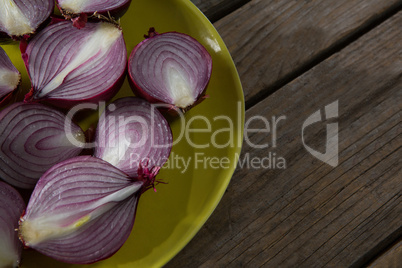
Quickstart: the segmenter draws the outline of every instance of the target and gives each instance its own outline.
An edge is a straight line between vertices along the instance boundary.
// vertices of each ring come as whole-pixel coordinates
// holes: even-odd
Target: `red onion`
[[[121,247],[128,237],[133,226],[138,199],[141,193],[147,189],[151,181],[145,180],[130,180],[127,175],[115,167],[100,159],[89,156],[80,156],[65,161],[54,166],[41,177],[34,190],[30,200],[25,214],[20,221],[20,237],[25,246],[32,248],[46,255],[63,262],[83,264],[92,263],[109,257]]]
[[[0,17],[0,32],[4,32],[10,36],[21,36],[30,34],[34,33],[37,29],[50,15],[53,11],[54,7],[54,1],[50,0],[1,0]]]
[[[17,88],[20,82],[20,78],[21,76],[19,72],[14,66],[7,55],[5,51],[0,47],[0,106],[8,99],[10,98],[12,94]]]
[[[70,140],[74,138],[84,143],[84,135],[81,129],[76,125],[72,123],[60,112],[41,104],[35,103],[26,104],[22,103],[14,103],[0,112],[0,178],[16,187],[25,188],[33,188],[35,184],[42,174],[52,166],[57,163],[77,155],[81,152],[81,149],[73,145]],[[72,133],[65,133],[65,124],[69,127]]]
[[[33,38],[22,52],[27,69],[31,79],[32,88],[25,101],[45,101],[63,108],[70,108],[76,104],[84,102],[96,103],[100,101],[109,100],[120,88],[124,80],[127,61],[127,53],[121,29],[110,23],[88,23],[85,28],[79,30],[66,20],[52,25],[46,28]]]
[[[172,145],[172,135],[170,127],[167,121],[153,105],[142,99],[131,97],[127,97],[118,100],[109,105],[101,117],[97,128],[95,154],[94,155],[110,163],[120,169],[131,177],[136,178],[146,174],[155,176],[159,170],[168,159]]]
[[[152,28],[151,28],[147,39],[138,44],[133,50],[129,59],[129,82],[135,94],[144,98],[153,103],[165,103],[184,110],[187,110],[203,99],[203,94],[210,79],[212,68],[212,60],[210,55],[206,49],[195,39],[185,34],[176,32],[170,32],[159,34]]]
[[[77,18],[80,14],[84,13],[87,15],[94,15],[113,16],[116,18],[121,17],[127,10],[132,0],[56,0],[58,6],[62,13],[66,18],[71,19]]]
[[[25,208],[25,204],[22,198],[18,192],[13,188],[5,183],[0,181],[0,251],[0,267],[18,267],[20,263],[22,248],[22,244],[19,240],[17,231],[19,219]]]

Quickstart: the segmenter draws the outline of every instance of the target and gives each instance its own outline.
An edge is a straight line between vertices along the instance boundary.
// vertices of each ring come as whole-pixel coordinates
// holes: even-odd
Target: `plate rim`
[[[245,106],[244,93],[240,78],[236,66],[224,41],[213,24],[197,6],[189,0],[172,0],[180,2],[200,19],[204,25],[206,24],[213,33],[219,38],[221,42],[220,46],[224,49],[230,59],[227,63],[230,65],[231,73],[233,73],[235,78],[234,84],[236,85],[237,94],[239,95],[241,104],[241,120],[240,118],[241,126],[241,132],[236,134],[240,135],[241,144],[236,145],[235,154],[240,155],[243,146],[245,115]],[[206,223],[216,209],[223,197],[225,192],[229,185],[235,171],[239,163],[237,163],[231,167],[225,181],[218,190],[219,195],[213,201],[206,213],[206,216],[200,221],[196,228],[194,228],[170,253],[165,255],[167,257],[161,259],[159,263],[159,267],[164,266],[182,251],[196,235]]]

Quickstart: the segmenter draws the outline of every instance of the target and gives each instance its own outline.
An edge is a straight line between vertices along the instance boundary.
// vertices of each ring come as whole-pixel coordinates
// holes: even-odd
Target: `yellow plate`
[[[92,265],[94,267],[161,267],[179,252],[193,237],[212,213],[225,191],[237,164],[237,158],[241,148],[244,118],[244,101],[242,87],[235,67],[226,46],[213,26],[191,2],[186,0],[134,0],[121,22],[129,54],[135,45],[142,41],[150,26],[155,27],[158,32],[175,31],[186,33],[194,37],[206,47],[213,59],[213,73],[206,92],[210,97],[187,113],[184,122],[176,120],[171,123],[175,142],[169,161],[160,172],[157,179],[163,179],[168,184],[158,184],[156,194],[151,190],[146,192],[140,199],[135,223],[131,236],[121,249],[111,258]],[[23,257],[23,267],[73,267],[74,265],[60,263],[33,251],[25,251]],[[5,45],[4,48],[16,66],[22,72],[23,90],[29,90],[29,81],[18,50],[18,45]],[[133,95],[126,81],[122,89],[115,98]],[[94,119],[90,118],[80,123],[85,129]],[[183,166],[182,160],[189,161],[188,169]],[[188,129],[200,129],[197,131],[185,131]]]

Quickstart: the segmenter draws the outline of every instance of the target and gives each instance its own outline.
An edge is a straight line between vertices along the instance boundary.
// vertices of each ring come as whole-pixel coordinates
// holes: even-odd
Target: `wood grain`
[[[251,106],[280,87],[289,82],[334,51],[341,48],[357,35],[358,36],[366,29],[370,27],[387,14],[401,8],[402,4],[401,0],[369,0],[365,1],[357,0],[341,0],[337,1],[315,0],[294,1],[278,0],[269,1],[261,0],[254,0],[214,24],[221,35],[233,57],[243,84],[247,108]]]
[[[185,249],[165,267],[316,267],[329,266],[334,267],[357,266],[365,263],[382,250],[381,245],[386,245],[402,235],[401,217],[402,209],[401,161],[402,130],[401,126],[402,104],[402,11],[359,39],[248,110],[246,116],[248,120],[256,116],[268,118],[287,116],[277,127],[276,147],[272,146],[272,133],[256,133],[248,135],[249,142],[260,145],[268,143],[270,147],[263,149],[255,149],[246,142],[243,147],[241,159],[246,157],[260,159],[274,153],[277,158],[282,157],[286,160],[286,169],[270,168],[238,168],[227,191],[218,207],[207,223]],[[326,139],[326,124],[339,122],[339,165],[334,168],[316,159],[305,150],[301,138],[302,125],[309,115],[335,101],[339,101],[339,117],[310,127],[306,128],[306,141],[312,148],[322,149]],[[262,121],[255,120],[249,127],[262,128]]]
[[[222,18],[227,15],[249,2],[251,1],[249,0],[191,0],[206,16],[211,22],[214,22]]]

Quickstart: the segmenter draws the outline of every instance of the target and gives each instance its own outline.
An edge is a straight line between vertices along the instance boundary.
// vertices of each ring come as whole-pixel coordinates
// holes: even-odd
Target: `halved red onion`
[[[98,157],[110,163],[123,171],[133,178],[149,175],[155,176],[169,157],[172,146],[172,133],[169,125],[167,121],[154,106],[142,99],[133,97],[125,97],[117,100],[109,105],[101,116],[98,125],[96,133],[96,144],[94,156]]]
[[[4,32],[10,36],[17,37],[34,33],[37,29],[50,15],[53,11],[54,7],[54,0],[0,0],[0,32]]]
[[[44,105],[37,103],[15,103],[0,111],[0,178],[14,186],[22,188],[33,188],[40,177],[43,174],[53,165],[64,160],[78,155],[83,150],[72,143],[76,140],[84,142],[85,138],[81,128],[73,123],[62,113]],[[65,126],[69,127],[71,133],[65,132]]]
[[[69,19],[78,17],[80,14],[84,13],[89,16],[94,15],[112,16],[115,18],[121,17],[127,10],[132,0],[56,0],[59,8],[64,16]]]
[[[21,76],[19,71],[14,66],[4,50],[0,47],[0,107],[8,99],[17,88],[20,82]]]
[[[81,156],[64,161],[54,166],[40,178],[33,192],[25,214],[20,221],[20,237],[25,246],[32,248],[46,255],[63,262],[82,264],[92,263],[110,257],[121,247],[128,237],[133,227],[138,198],[148,185],[147,181],[132,180],[123,172],[103,160],[89,156]]]
[[[32,88],[26,97],[26,101],[45,101],[63,108],[70,108],[76,104],[84,102],[94,103],[108,100],[115,95],[123,83],[127,62],[127,53],[122,31],[113,24],[104,22],[96,23],[88,23],[85,28],[79,30],[68,21],[64,21],[51,25],[43,30],[30,41],[22,55],[24,59],[31,80]]]
[[[7,184],[0,181],[0,267],[19,267],[20,261],[21,260],[22,244],[18,238],[18,231],[17,233],[19,219],[25,208],[25,204],[19,193],[13,188]]]
[[[128,67],[130,84],[135,94],[144,98],[153,103],[165,103],[181,109],[186,110],[193,106],[203,98],[203,94],[210,79],[212,68],[212,58],[206,49],[195,39],[185,34],[176,32],[170,32],[158,34],[152,27],[146,39],[137,45],[133,50],[130,55]]]

